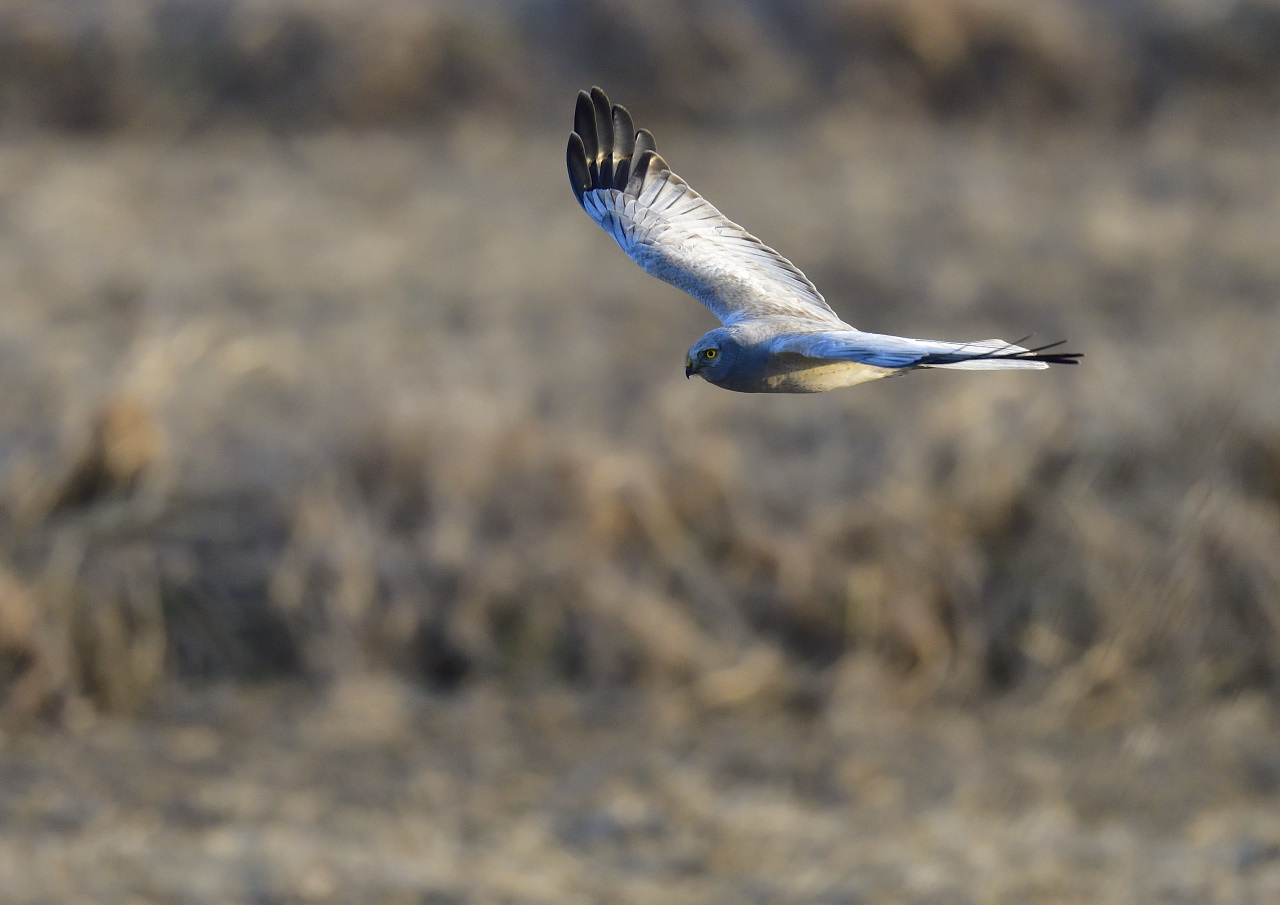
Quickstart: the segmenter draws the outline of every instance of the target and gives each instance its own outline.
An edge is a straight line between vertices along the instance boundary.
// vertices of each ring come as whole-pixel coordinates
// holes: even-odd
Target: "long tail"
[[[810,358],[853,361],[892,370],[906,370],[929,367],[981,370],[986,369],[1043,369],[1052,364],[1076,364],[1083,353],[1049,351],[1063,345],[1065,340],[1028,349],[1022,345],[996,339],[968,342],[939,341],[870,333],[849,329],[779,336],[770,344],[773,352],[796,353]]]
[[[1020,344],[1024,339],[1016,343],[994,340],[965,343],[929,343],[933,345],[949,347],[928,352],[913,363],[913,367],[931,367],[975,370],[998,369],[1045,369],[1051,364],[1075,365],[1084,354],[1077,352],[1049,352],[1065,344],[1065,340],[1027,349]]]

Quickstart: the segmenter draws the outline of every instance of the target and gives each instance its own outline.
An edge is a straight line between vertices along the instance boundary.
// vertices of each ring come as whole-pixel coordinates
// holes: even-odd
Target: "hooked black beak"
[[[686,379],[689,379],[695,371],[693,358],[689,358],[691,359],[687,359],[685,371]]]

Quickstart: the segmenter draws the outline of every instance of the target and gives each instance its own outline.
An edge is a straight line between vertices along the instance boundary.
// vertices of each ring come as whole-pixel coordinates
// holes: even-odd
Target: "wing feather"
[[[573,190],[580,203],[583,203],[584,194],[591,189],[593,182],[584,141],[580,134],[576,132],[571,134],[567,151],[567,165]]]
[[[611,119],[614,136],[613,161],[613,179],[616,184],[626,185],[629,180],[629,166],[634,153],[636,137],[634,126],[629,113],[625,108],[615,105],[612,109]]]
[[[598,156],[597,163],[600,182],[605,185],[612,184],[613,176],[613,155],[614,133],[612,116],[608,99],[602,90],[594,86],[589,94],[592,103],[598,146]]]
[[[594,87],[590,93],[580,91],[567,155],[570,180],[581,207],[648,273],[685,291],[703,303],[725,324],[768,315],[783,315],[833,327],[847,329],[808,278],[787,259],[722,214],[675,173],[657,153],[651,133],[643,129],[634,132],[633,120],[625,108],[610,105],[603,91]]]

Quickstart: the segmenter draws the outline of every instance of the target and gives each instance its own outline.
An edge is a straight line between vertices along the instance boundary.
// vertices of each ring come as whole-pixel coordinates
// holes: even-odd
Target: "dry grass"
[[[1279,638],[1280,412],[1276,406],[1276,272],[1274,135],[1191,111],[1125,139],[1063,130],[998,141],[988,129],[832,114],[785,141],[664,134],[664,147],[694,184],[800,261],[855,324],[922,335],[1069,335],[1088,364],[1048,375],[925,375],[816,399],[741,398],[679,379],[680,353],[709,321],[697,307],[634,270],[562,196],[556,135],[528,139],[467,120],[448,133],[269,140],[232,132],[178,145],[136,140],[12,142],[4,146],[6,399],[4,505],[10,688],[9,710],[25,713],[84,693],[115,709],[143,704],[163,677],[332,676],[387,669],[443,687],[485,675],[603,685],[648,680],[691,684],[708,701],[821,695],[828,667],[852,649],[877,649],[905,675],[966,694],[1008,685],[1122,681],[1116,670],[1154,675],[1175,695],[1274,685]]]

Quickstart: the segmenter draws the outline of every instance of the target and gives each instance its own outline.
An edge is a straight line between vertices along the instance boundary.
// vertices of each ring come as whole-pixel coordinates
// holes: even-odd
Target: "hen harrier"
[[[684,291],[702,303],[724,324],[700,338],[687,354],[686,377],[696,373],[714,385],[739,392],[814,393],[923,368],[986,369],[1042,369],[1051,364],[1075,364],[1081,353],[1049,352],[1061,342],[1030,349],[996,339],[964,343],[915,339],[861,332],[841,320],[810,281],[792,263],[726,217],[668,168],[647,129],[636,131],[627,109],[614,105],[599,87],[578,94],[573,133],[569,137],[567,164],[573,191],[584,210],[648,273]]]

